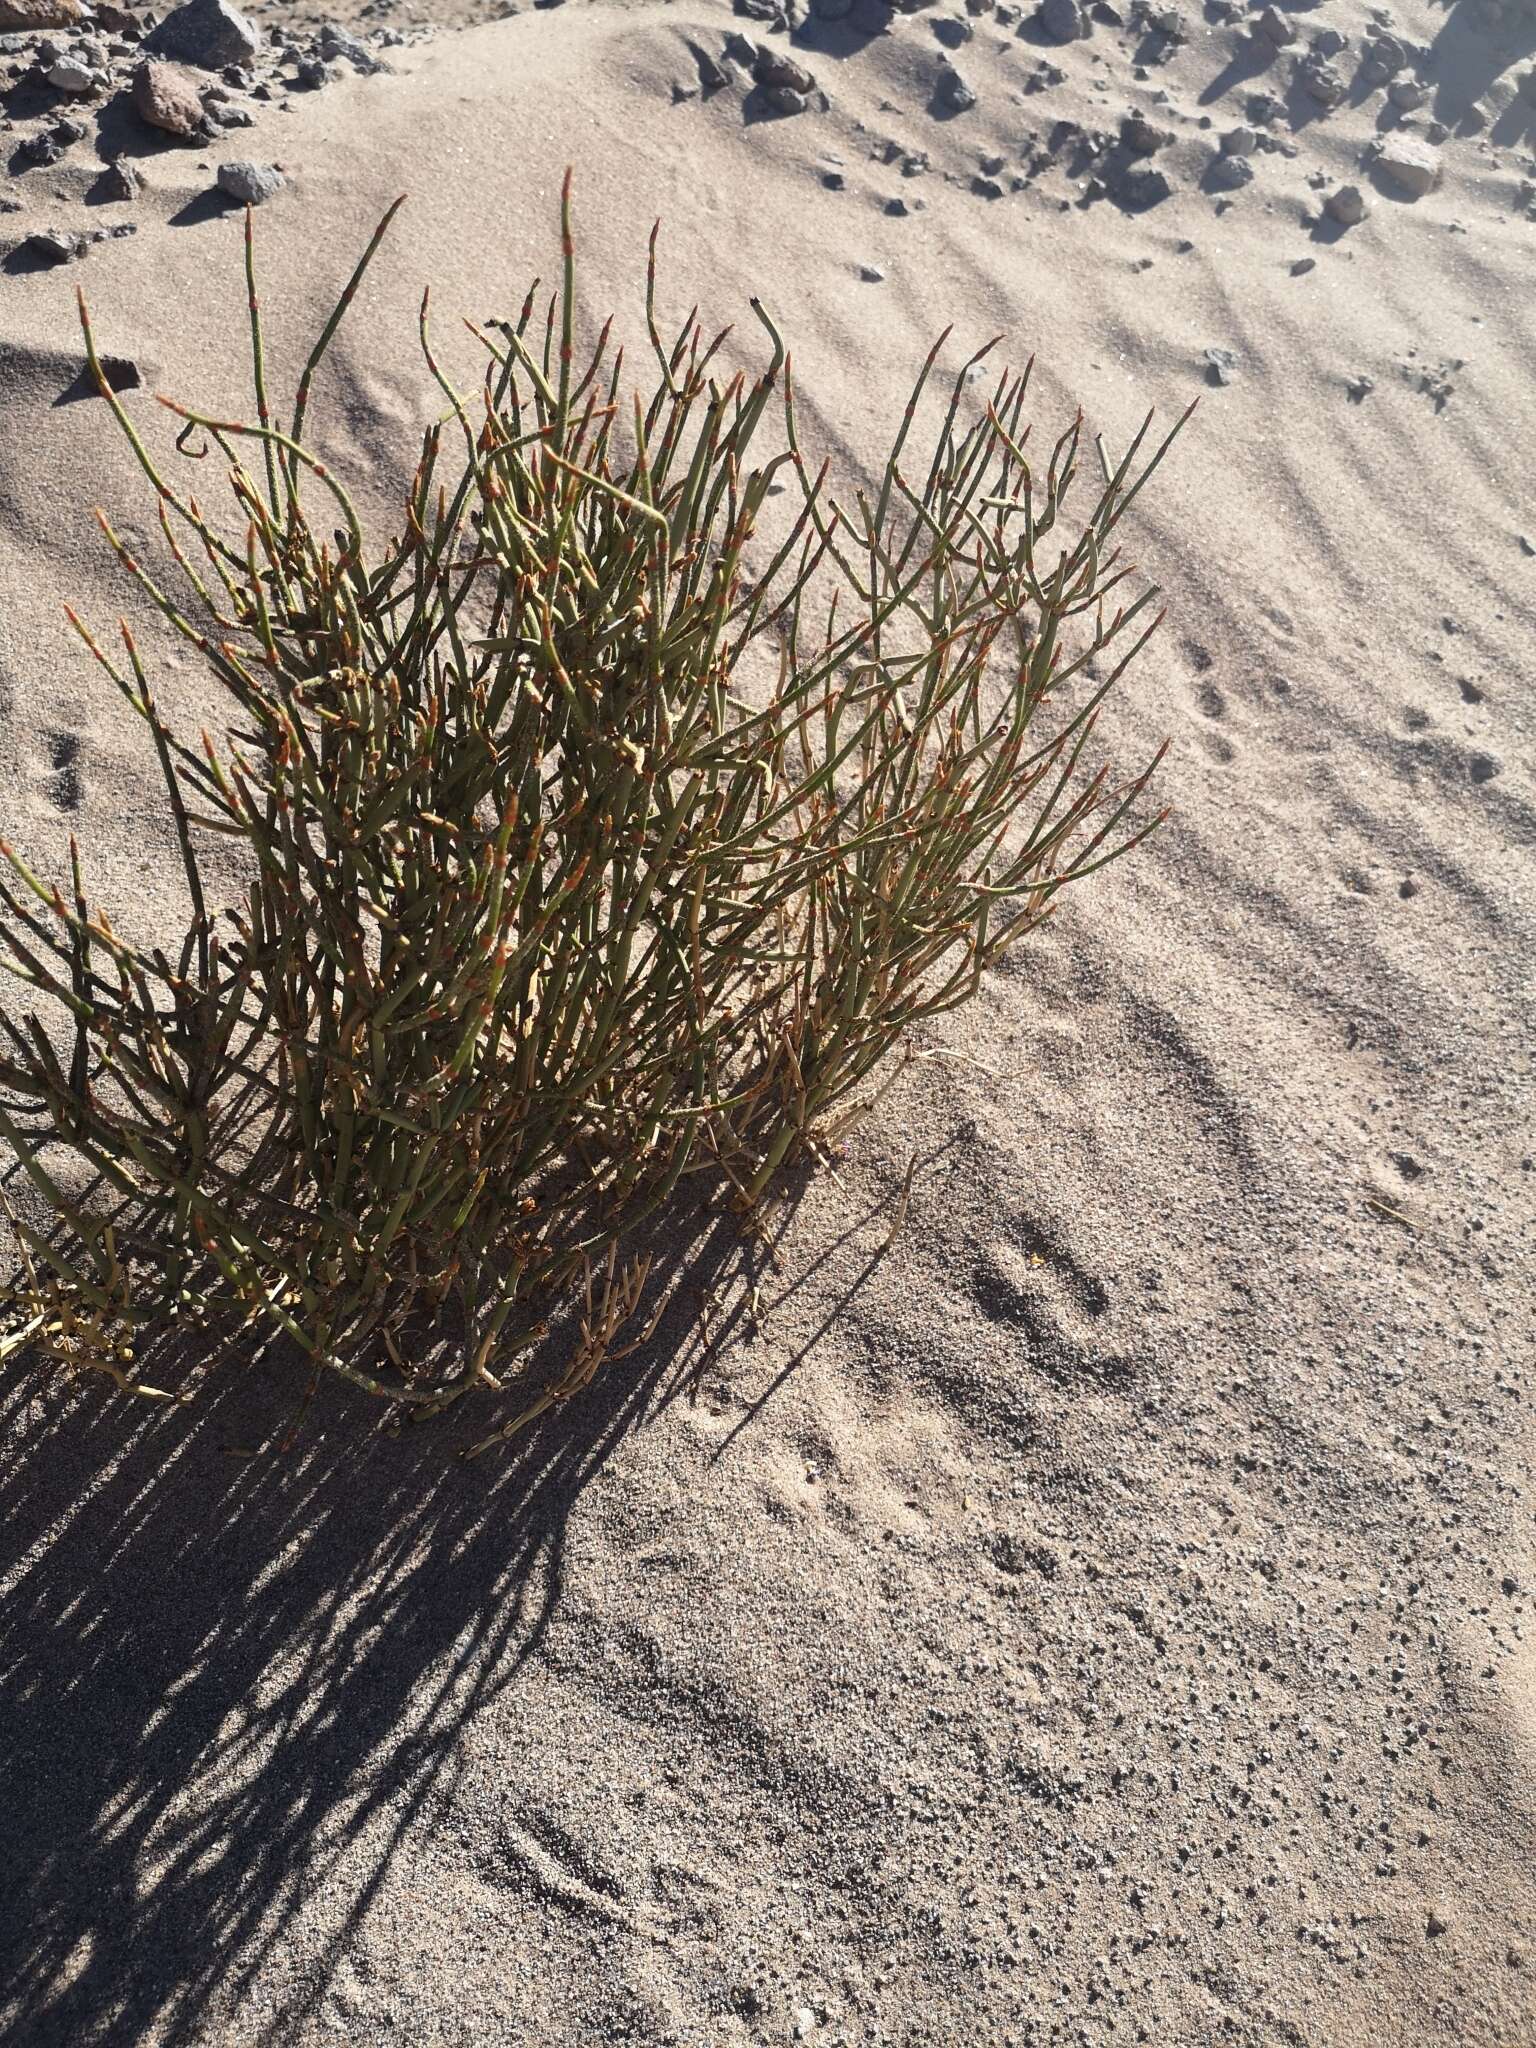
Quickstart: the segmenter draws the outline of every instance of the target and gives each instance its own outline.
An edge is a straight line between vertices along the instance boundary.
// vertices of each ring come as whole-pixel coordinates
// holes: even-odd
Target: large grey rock
[[[25,248],[35,261],[49,265],[59,265],[82,256],[86,249],[86,238],[80,234],[56,228],[47,228],[34,233],[26,241]]]
[[[214,71],[231,64],[246,64],[262,47],[260,32],[227,0],[187,0],[165,18],[147,39],[145,47],[152,55]]]
[[[1254,164],[1243,154],[1222,152],[1215,156],[1208,167],[1207,180],[1210,186],[1223,190],[1236,190],[1254,178]]]
[[[1440,158],[1433,149],[1410,136],[1390,138],[1376,160],[1380,169],[1390,182],[1413,197],[1421,197],[1433,190],[1439,181],[1441,169]]]
[[[46,74],[48,82],[58,90],[73,95],[86,95],[106,83],[105,75],[77,57],[67,55],[54,63]]]
[[[1087,19],[1079,0],[1043,0],[1037,18],[1042,31],[1060,43],[1081,39],[1088,33]]]
[[[217,172],[217,183],[220,190],[240,202],[252,205],[262,204],[283,189],[286,181],[282,172],[274,166],[243,160],[235,160],[219,164]]]

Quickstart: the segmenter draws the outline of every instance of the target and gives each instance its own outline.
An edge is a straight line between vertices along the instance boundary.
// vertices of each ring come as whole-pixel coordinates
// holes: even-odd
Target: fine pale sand
[[[67,635],[62,602],[107,625],[125,600],[90,507],[146,539],[153,507],[100,401],[78,396],[74,284],[86,285],[102,347],[142,366],[133,416],[151,424],[151,389],[246,410],[238,217],[206,199],[217,156],[280,162],[290,183],[258,216],[266,316],[287,373],[387,200],[411,195],[325,377],[322,444],[371,503],[432,407],[413,332],[425,280],[450,357],[457,315],[500,316],[555,262],[559,175],[574,162],[587,310],[636,310],[651,219],[663,217],[663,304],[734,322],[739,361],[761,360],[746,299],[761,292],[789,330],[814,439],[852,474],[893,430],[908,378],[938,330],[1035,354],[1038,434],[1083,409],[1116,446],[1145,409],[1205,401],[1136,514],[1134,549],[1170,615],[1106,722],[1127,764],[1169,733],[1170,826],[998,971],[888,1099],[749,1261],[724,1219],[696,1243],[655,1342],[500,1461],[453,1465],[450,1434],[383,1438],[323,1395],[285,1451],[288,1381],[231,1377],[186,1415],[12,1373],[0,1494],[0,2024],[14,2043],[785,2043],[1528,2044],[1536,2041],[1536,1568],[1531,1517],[1533,742],[1535,231],[1518,193],[1531,145],[1510,70],[1536,44],[1415,3],[1398,33],[1437,45],[1428,115],[1447,122],[1440,188],[1413,201],[1357,164],[1382,97],[1320,114],[1295,94],[1230,207],[1199,183],[1217,139],[1261,87],[1233,27],[1199,21],[1164,64],[1128,28],[1049,48],[981,16],[956,58],[980,104],[938,119],[934,16],[899,17],[887,36],[814,28],[799,47],[831,106],[755,121],[734,91],[698,97],[696,58],[740,22],[695,0],[531,14],[394,54],[398,74],[334,83],[217,148],[149,153],[136,235],[59,269],[0,273],[0,803],[6,835],[57,874],[71,828],[117,921],[170,915],[175,861],[147,741]],[[1059,119],[1112,130],[1132,106],[1170,127],[1174,197],[1140,215],[1084,194],[1070,154],[1008,189]],[[82,208],[89,168],[17,177],[16,238]],[[217,710],[193,663],[165,649],[155,668],[165,708],[192,728]],[[1373,206],[1359,227],[1307,226],[1325,192],[1353,177]],[[1359,46],[1366,10],[1333,0],[1298,26],[1340,28]],[[909,1213],[887,1249],[900,1181],[916,1153]]]

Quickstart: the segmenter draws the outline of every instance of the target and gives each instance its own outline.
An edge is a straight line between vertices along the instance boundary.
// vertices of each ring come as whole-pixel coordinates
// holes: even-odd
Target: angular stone
[[[182,140],[203,140],[207,133],[207,121],[196,78],[183,67],[163,61],[145,60],[136,67],[132,82],[132,95],[135,108],[146,123]]]
[[[337,24],[327,23],[321,27],[318,42],[318,51],[322,59],[333,61],[344,60],[365,76],[387,72],[392,68],[354,36]]]
[[[84,237],[63,230],[50,228],[34,233],[27,239],[25,247],[35,258],[47,264],[58,265],[83,255],[86,246]]]
[[[816,82],[812,74],[788,56],[776,51],[765,48],[758,53],[753,72],[756,84],[768,89],[785,89],[803,96],[815,91]]]
[[[937,95],[942,105],[956,112],[968,111],[977,105],[977,94],[953,65],[946,63],[941,66],[936,84]]]
[[[1159,168],[1145,162],[1138,162],[1127,167],[1115,183],[1115,194],[1120,204],[1128,210],[1140,212],[1160,203],[1171,195],[1173,187],[1167,175]]]
[[[1043,0],[1037,17],[1041,30],[1057,42],[1064,43],[1083,38],[1088,32],[1088,23],[1078,0]]]
[[[1264,8],[1255,25],[1255,35],[1266,40],[1275,47],[1282,47],[1296,40],[1297,32],[1293,24],[1272,5]]]
[[[1250,160],[1244,155],[1231,153],[1220,153],[1209,164],[1207,175],[1208,184],[1223,190],[1235,190],[1251,181],[1254,176],[1254,168]]]
[[[263,47],[259,31],[227,0],[185,0],[185,4],[173,10],[150,35],[145,46],[153,55],[211,70],[248,62]]]
[[[1341,104],[1347,93],[1347,83],[1340,71],[1326,58],[1311,56],[1297,67],[1297,79],[1311,98],[1324,107],[1332,107]]]
[[[105,82],[102,74],[74,57],[65,57],[53,64],[46,73],[48,82],[58,90],[75,96],[89,93]]]
[[[1141,114],[1132,112],[1121,121],[1120,141],[1131,154],[1144,157],[1152,155],[1172,141],[1171,133],[1155,126]]]
[[[102,173],[100,190],[103,198],[109,201],[130,202],[144,189],[145,181],[142,172],[128,159],[117,159],[108,164]]]
[[[1440,158],[1433,149],[1411,137],[1391,138],[1383,148],[1377,161],[1382,173],[1398,188],[1414,197],[1421,197],[1433,190],[1439,182],[1441,170]]]
[[[287,180],[277,167],[243,160],[220,163],[216,175],[219,189],[227,195],[243,203],[258,206],[284,189]]]
[[[1357,225],[1365,219],[1369,211],[1369,203],[1358,187],[1351,183],[1338,188],[1330,194],[1324,204],[1324,211],[1328,217],[1344,227]]]

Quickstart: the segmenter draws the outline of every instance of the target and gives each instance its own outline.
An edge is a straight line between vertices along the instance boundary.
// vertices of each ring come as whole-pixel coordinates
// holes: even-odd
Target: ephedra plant
[[[1121,778],[1094,754],[1097,711],[1156,623],[1119,548],[1118,527],[1168,446],[1139,435],[1115,462],[1075,424],[1037,454],[1024,421],[1029,373],[986,375],[981,351],[942,393],[928,357],[874,488],[836,496],[802,447],[789,355],[761,306],[761,368],[732,374],[694,316],[664,340],[655,311],[655,236],[645,305],[654,364],[636,391],[605,331],[579,361],[568,190],[560,289],[483,332],[484,380],[463,394],[439,370],[424,301],[419,340],[445,400],[387,535],[375,537],[304,437],[314,377],[389,222],[386,215],[281,412],[270,396],[247,219],[253,414],[224,421],[177,404],[184,446],[224,467],[234,516],[219,522],[170,481],[102,373],[82,305],[91,370],[156,493],[169,568],[151,570],[102,522],[124,568],[221,691],[218,737],[172,730],[157,707],[150,658],[126,625],[114,641],[73,621],[156,752],[185,873],[185,929],[163,946],[123,936],[76,855],[62,887],[3,847],[0,952],[20,1001],[0,1009],[0,1130],[32,1185],[13,1213],[20,1255],[1,1347],[94,1368],[140,1393],[145,1336],[179,1323],[227,1344],[247,1326],[414,1416],[501,1396],[492,1442],[588,1379],[645,1297],[645,1262],[626,1248],[685,1175],[706,1174],[749,1211],[783,1165],[838,1134],[905,1033],[973,995],[985,970],[1050,915],[1061,892],[1130,850],[1158,821],[1143,804],[1154,761]],[[553,1301],[586,1288],[579,1338],[564,1376],[530,1396],[515,1368]],[[1099,471],[1079,515],[1068,513],[1088,458]]]

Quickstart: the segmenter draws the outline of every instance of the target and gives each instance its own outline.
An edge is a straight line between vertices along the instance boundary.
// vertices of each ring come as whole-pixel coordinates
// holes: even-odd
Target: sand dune
[[[939,329],[1036,357],[1040,432],[1082,408],[1118,444],[1144,412],[1203,404],[1139,511],[1137,559],[1165,590],[1169,621],[1114,709],[1110,739],[1129,759],[1168,733],[1172,825],[1025,948],[946,1033],[966,1059],[920,1062],[753,1265],[724,1224],[698,1241],[655,1342],[495,1469],[450,1467],[442,1443],[363,1436],[322,1402],[285,1454],[230,1455],[283,1434],[286,1388],[237,1382],[188,1417],[140,1416],[20,1374],[6,1382],[0,1749],[7,1759],[0,2007],[15,2042],[516,2042],[1521,2043],[1536,2040],[1531,1442],[1534,455],[1531,134],[1516,89],[1536,28],[1405,6],[1430,95],[1408,128],[1445,123],[1438,188],[1412,200],[1360,150],[1402,126],[1352,78],[1369,15],[1339,0],[1289,19],[1348,35],[1345,102],[1325,114],[1224,20],[1191,18],[1182,42],[1103,21],[1066,46],[991,14],[809,23],[793,46],[829,102],[784,119],[698,79],[730,31],[791,45],[698,0],[538,12],[389,53],[393,75],[344,77],[205,147],[148,148],[139,199],[87,206],[98,157],[15,174],[0,295],[0,805],[6,834],[54,869],[74,829],[115,915],[162,915],[174,870],[150,753],[67,638],[61,603],[108,622],[124,602],[89,508],[144,532],[150,506],[100,401],[78,396],[77,283],[102,341],[154,390],[244,406],[239,213],[208,197],[222,159],[280,164],[288,185],[259,212],[264,307],[289,370],[374,219],[399,190],[411,197],[336,353],[320,429],[328,459],[376,504],[431,407],[413,328],[427,280],[442,324],[504,313],[552,262],[559,176],[573,162],[588,309],[638,308],[649,223],[662,217],[665,301],[731,320],[749,362],[753,291],[785,321],[816,439],[853,471],[890,435],[910,373]],[[1143,210],[1092,192],[1059,121],[1112,135],[1133,108],[1165,127],[1172,196]],[[1209,189],[1219,142],[1262,89],[1280,97],[1243,185]],[[138,229],[55,268],[32,267],[27,236],[100,216]],[[209,715],[196,669],[168,651],[156,674],[173,717]],[[1371,212],[1341,229],[1320,203],[1353,181]],[[887,1250],[894,1194],[916,1151],[911,1213]],[[936,118],[951,60],[978,104]]]

